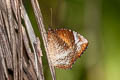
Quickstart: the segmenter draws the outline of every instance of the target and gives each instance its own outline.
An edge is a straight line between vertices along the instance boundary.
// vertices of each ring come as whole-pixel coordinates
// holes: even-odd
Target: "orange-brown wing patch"
[[[70,47],[72,47],[74,44],[74,39],[73,32],[65,29],[59,29],[61,30],[56,30],[56,32],[58,36],[59,37]]]

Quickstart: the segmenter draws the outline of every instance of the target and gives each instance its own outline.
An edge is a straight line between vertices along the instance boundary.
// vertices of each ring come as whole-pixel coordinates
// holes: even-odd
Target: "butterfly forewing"
[[[65,29],[58,29],[54,30],[50,29],[52,30],[48,30],[48,47],[49,55],[52,65],[57,67],[60,68],[66,69],[67,68],[71,68],[73,63],[74,63],[76,59],[80,56],[87,46],[88,42],[84,37],[77,33],[73,31]]]

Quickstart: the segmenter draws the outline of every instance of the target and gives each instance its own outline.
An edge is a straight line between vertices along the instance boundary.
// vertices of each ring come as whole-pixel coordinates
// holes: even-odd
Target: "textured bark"
[[[24,5],[22,4],[22,0],[0,0],[0,80],[44,80],[43,70],[42,63],[42,58],[41,60],[42,52],[40,46],[40,40],[36,37],[32,27],[30,21],[24,8]],[[20,19],[23,19],[25,25],[24,27]],[[30,45],[32,45],[32,50],[30,46]],[[25,29],[26,26],[26,31]],[[27,35],[28,32],[28,37]],[[32,36],[32,41],[31,39]],[[32,51],[33,50],[35,51]]]

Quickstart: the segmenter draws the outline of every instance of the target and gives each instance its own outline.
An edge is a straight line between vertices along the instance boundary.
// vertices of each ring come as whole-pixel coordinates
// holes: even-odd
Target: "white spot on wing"
[[[77,47],[77,51],[79,51],[81,49],[81,45],[85,43],[88,43],[87,39],[85,39],[82,35],[78,34],[76,33],[78,32],[73,31],[74,39],[75,39],[75,43]],[[79,36],[81,38],[81,42],[79,38]]]
[[[74,38],[75,40],[75,44],[78,43],[79,40],[77,32],[73,31]]]

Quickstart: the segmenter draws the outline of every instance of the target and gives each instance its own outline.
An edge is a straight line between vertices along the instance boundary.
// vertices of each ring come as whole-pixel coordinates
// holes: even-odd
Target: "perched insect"
[[[67,69],[72,67],[72,65],[76,60],[76,59],[80,57],[83,52],[84,52],[88,45],[88,43],[87,39],[86,39],[81,35],[74,31],[73,31],[66,29],[49,29],[47,34],[48,40],[48,45],[49,57],[51,62],[53,66],[60,68]]]

